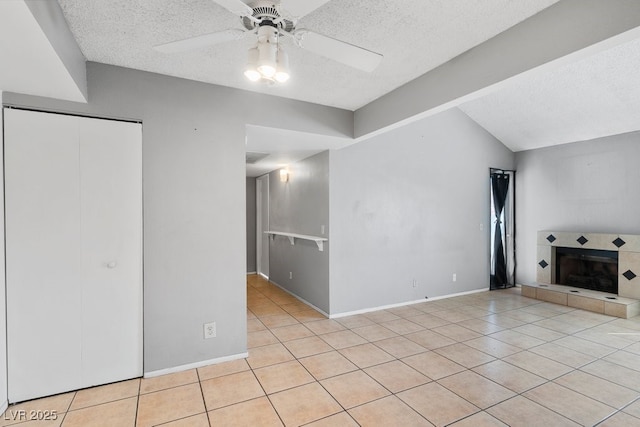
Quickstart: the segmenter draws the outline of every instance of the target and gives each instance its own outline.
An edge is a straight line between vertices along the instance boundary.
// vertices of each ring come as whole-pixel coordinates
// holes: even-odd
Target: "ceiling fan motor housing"
[[[257,27],[268,25],[277,28],[282,31],[287,32],[291,32],[295,27],[295,23],[291,20],[283,17],[280,12],[279,7],[279,2],[275,3],[272,1],[264,0],[260,0],[250,5],[253,11],[252,17],[243,16],[242,23],[247,30],[253,30]]]

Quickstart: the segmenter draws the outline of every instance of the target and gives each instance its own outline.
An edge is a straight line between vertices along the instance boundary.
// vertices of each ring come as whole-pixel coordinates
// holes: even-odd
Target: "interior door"
[[[79,122],[80,146],[80,202],[81,222],[82,338],[82,361],[83,387],[107,383],[142,375],[142,177],[141,128],[140,124],[94,119],[84,119]]]
[[[256,231],[257,257],[257,273],[268,279],[269,275],[269,236],[263,232],[269,231],[269,175],[260,176],[256,181],[256,201],[257,223]]]
[[[9,402],[15,402],[139,376],[142,372],[142,209],[141,184],[141,128],[139,124],[17,110],[5,110],[5,162],[8,389]]]
[[[38,115],[36,125],[32,124],[37,114],[7,109],[5,113],[5,196],[7,308],[8,394],[10,403],[78,388],[81,383],[81,371],[76,368],[81,365],[81,327],[75,307],[81,307],[82,297],[80,275],[80,212],[78,208],[79,194],[78,131],[75,119],[69,116]]]

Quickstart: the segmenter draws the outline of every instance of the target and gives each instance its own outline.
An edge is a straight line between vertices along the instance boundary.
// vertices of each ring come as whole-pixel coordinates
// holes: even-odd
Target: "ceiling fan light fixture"
[[[276,73],[276,69],[273,65],[269,64],[263,64],[258,67],[258,70],[259,74],[265,78],[269,79],[273,79]]]
[[[290,77],[288,54],[282,49],[278,49],[277,58],[277,67],[274,79],[280,83],[284,83],[288,81]]]
[[[288,54],[281,47],[279,39],[280,35],[280,31],[276,25],[273,25],[272,21],[266,21],[258,27],[257,34],[258,38],[256,46],[248,50],[248,59],[244,74],[252,82],[261,81],[271,85],[275,83],[284,83],[288,81],[290,77]]]
[[[259,43],[258,47],[259,53],[258,63],[257,69],[260,74],[267,78],[271,79],[275,76],[276,72],[277,64],[277,45],[270,43]]]
[[[244,74],[250,81],[255,82],[261,79],[261,74],[257,71],[257,66],[259,55],[258,49],[254,47],[248,50],[248,57],[247,64],[245,68]]]
[[[260,80],[262,76],[261,75],[257,70],[253,69],[246,69],[244,73],[245,77],[252,82],[256,82]]]

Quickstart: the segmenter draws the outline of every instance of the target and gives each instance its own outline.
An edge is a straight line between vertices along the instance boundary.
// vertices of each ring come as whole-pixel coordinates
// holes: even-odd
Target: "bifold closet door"
[[[8,392],[10,401],[14,402],[73,389],[81,383],[81,371],[77,369],[81,364],[81,325],[77,313],[82,297],[80,277],[80,233],[78,139],[78,131],[75,117],[38,114],[37,124],[32,122],[37,114],[5,109],[5,194],[7,305]]]
[[[80,120],[80,159],[81,277],[83,297],[82,312],[82,334],[83,386],[101,384],[142,375],[142,239],[141,124],[92,119]]]
[[[5,164],[8,372],[9,402],[15,402],[135,377],[142,376],[142,205],[141,182],[141,128],[140,124],[8,109],[5,113]]]

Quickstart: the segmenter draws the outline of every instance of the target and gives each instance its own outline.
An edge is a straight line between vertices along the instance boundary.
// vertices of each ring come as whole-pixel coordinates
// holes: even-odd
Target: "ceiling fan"
[[[192,50],[243,38],[248,34],[255,34],[257,38],[256,46],[248,50],[248,60],[244,75],[252,81],[264,81],[271,83],[288,81],[289,76],[288,57],[281,45],[280,38],[291,39],[296,46],[360,70],[371,73],[380,63],[383,57],[378,53],[302,28],[297,28],[297,23],[300,18],[312,12],[330,0],[256,0],[249,4],[239,0],[211,0],[241,18],[243,29],[229,29],[158,45],[153,48],[162,53],[174,53]]]

